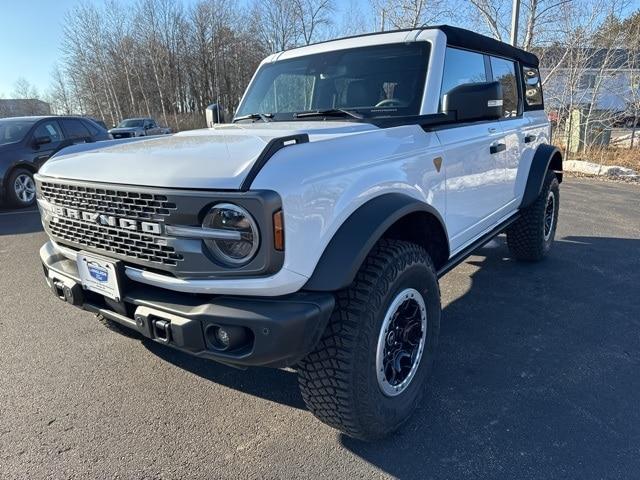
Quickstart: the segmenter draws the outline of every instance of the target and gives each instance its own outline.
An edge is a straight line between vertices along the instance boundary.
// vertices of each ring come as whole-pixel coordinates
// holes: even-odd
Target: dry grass
[[[640,173],[640,148],[629,149],[615,148],[605,148],[591,149],[577,153],[573,153],[567,156],[563,147],[559,147],[563,154],[563,158],[574,160],[582,160],[606,166],[620,166],[630,168]]]

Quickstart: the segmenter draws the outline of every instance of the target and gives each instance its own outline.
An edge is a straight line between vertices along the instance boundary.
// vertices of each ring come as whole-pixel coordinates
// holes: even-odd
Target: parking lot
[[[0,213],[0,478],[378,478],[640,478],[640,187],[568,178],[561,188],[562,205],[556,243],[550,258],[539,264],[521,264],[509,260],[504,239],[500,236],[442,279],[443,317],[439,354],[427,394],[415,418],[398,434],[382,442],[367,445],[347,438],[319,422],[304,407],[293,371],[260,369],[242,371],[192,358],[155,343],[112,333],[91,316],[54,299],[45,286],[37,252],[45,238],[36,211]]]

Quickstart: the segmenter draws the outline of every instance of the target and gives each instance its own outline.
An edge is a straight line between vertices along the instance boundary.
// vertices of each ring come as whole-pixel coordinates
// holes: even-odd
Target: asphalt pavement
[[[561,210],[556,242],[549,258],[535,265],[510,261],[503,236],[493,241],[442,279],[443,313],[439,354],[422,406],[404,430],[389,439],[371,444],[355,441],[320,423],[305,409],[292,370],[255,369],[243,371],[192,358],[155,343],[117,334],[104,327],[91,315],[58,301],[46,288],[37,252],[45,238],[36,212],[0,211],[0,479],[81,478],[205,478],[382,478],[635,479],[640,478],[640,186],[569,179],[561,186]]]

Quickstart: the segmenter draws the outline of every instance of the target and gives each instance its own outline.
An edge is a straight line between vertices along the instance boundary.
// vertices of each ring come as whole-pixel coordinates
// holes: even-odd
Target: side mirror
[[[34,138],[33,142],[34,146],[38,146],[46,144],[52,143],[52,138],[49,136],[39,136]]]
[[[218,123],[225,123],[225,119],[224,110],[219,104],[210,104],[206,109],[206,121],[208,128]]]
[[[153,127],[149,124],[146,124],[144,127],[145,130],[148,130],[152,128]]]
[[[449,114],[454,114],[457,122],[488,120],[493,120],[502,118],[503,114],[503,94],[501,84],[497,82],[472,83],[459,85],[448,92],[443,99],[443,111]]]

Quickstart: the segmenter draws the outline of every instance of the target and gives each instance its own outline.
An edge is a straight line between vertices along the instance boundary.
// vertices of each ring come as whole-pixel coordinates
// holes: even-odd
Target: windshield
[[[258,72],[237,112],[236,117],[254,114],[273,114],[272,120],[290,120],[295,118],[295,113],[308,111],[340,109],[358,112],[365,117],[417,115],[420,109],[428,62],[429,44],[424,41],[406,44],[393,44],[334,51],[291,59],[263,65]]]
[[[143,125],[144,120],[140,119],[132,119],[128,120],[124,120],[118,124],[118,128],[129,128],[142,127]]]
[[[3,145],[22,141],[34,123],[34,120],[14,119],[2,119],[0,122],[0,145]]]

